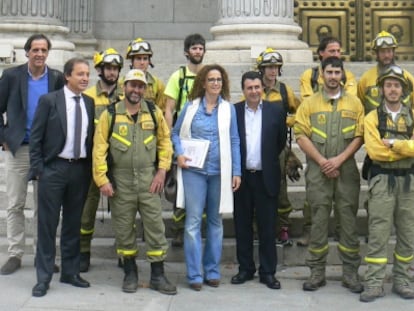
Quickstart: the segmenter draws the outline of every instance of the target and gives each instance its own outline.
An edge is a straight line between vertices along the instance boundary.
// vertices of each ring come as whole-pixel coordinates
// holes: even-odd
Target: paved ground
[[[114,259],[93,258],[90,272],[82,275],[92,284],[89,289],[81,289],[58,282],[59,275],[55,275],[47,295],[40,298],[31,297],[31,290],[35,283],[35,271],[33,267],[33,255],[26,255],[23,260],[23,267],[13,275],[5,276],[0,276],[0,311],[22,310],[27,311],[57,311],[80,310],[97,311],[122,310],[157,311],[170,310],[185,311],[224,310],[228,311],[265,310],[301,311],[308,310],[316,310],[320,311],[329,310],[373,310],[377,311],[394,310],[404,311],[413,310],[413,302],[405,301],[390,292],[391,283],[386,283],[387,296],[367,305],[358,301],[359,296],[351,293],[341,286],[339,279],[341,271],[338,265],[328,268],[328,282],[327,286],[314,293],[303,292],[301,288],[303,280],[308,276],[308,269],[295,267],[278,270],[277,276],[283,285],[281,290],[271,290],[259,283],[257,276],[254,280],[241,285],[230,285],[230,278],[236,271],[236,267],[232,264],[222,264],[222,283],[217,289],[204,286],[201,292],[196,292],[188,288],[185,278],[185,266],[181,263],[166,263],[166,271],[171,281],[177,283],[178,294],[174,296],[163,295],[148,288],[149,272],[149,264],[144,261],[138,261],[140,281],[140,286],[137,293],[129,294],[123,293],[120,288],[123,275],[122,270],[117,267]],[[0,263],[6,261],[6,254],[0,254]]]

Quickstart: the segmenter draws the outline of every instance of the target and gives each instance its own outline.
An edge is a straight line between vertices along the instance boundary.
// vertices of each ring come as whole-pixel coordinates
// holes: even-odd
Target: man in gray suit
[[[28,62],[24,64],[5,70],[0,80],[0,144],[4,150],[6,177],[6,189],[8,201],[7,212],[7,233],[9,258],[0,270],[0,274],[4,275],[13,273],[20,268],[25,245],[25,223],[24,210],[27,192],[29,164],[29,148],[30,130],[35,110],[40,96],[49,92],[62,88],[64,84],[64,79],[62,73],[47,66],[46,61],[51,45],[50,41],[44,34],[34,34],[26,41],[24,48]],[[34,198],[35,204],[33,221],[34,225],[34,244],[36,245],[37,204],[36,195],[37,184],[34,182]]]

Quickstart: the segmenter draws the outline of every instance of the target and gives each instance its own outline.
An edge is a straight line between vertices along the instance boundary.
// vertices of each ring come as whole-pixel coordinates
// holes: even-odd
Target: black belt
[[[259,170],[251,169],[246,169],[246,172],[252,174],[260,173],[263,171]]]
[[[71,163],[81,162],[86,160],[86,158],[82,158],[76,159],[72,158],[70,159],[58,157],[58,161],[59,160],[66,162]]]
[[[408,168],[403,169],[383,168],[380,166],[375,164],[371,166],[371,178],[377,175],[382,174],[397,176],[405,176],[410,174],[414,174],[414,167]]]

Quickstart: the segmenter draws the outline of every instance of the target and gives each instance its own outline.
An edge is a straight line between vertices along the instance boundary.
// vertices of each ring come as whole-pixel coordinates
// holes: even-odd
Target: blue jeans
[[[223,228],[221,215],[219,213],[220,191],[220,175],[208,175],[185,169],[183,171],[183,182],[185,197],[185,203],[186,215],[184,239],[184,249],[187,271],[187,279],[190,284],[195,283],[202,283],[204,279],[208,280],[215,279],[220,279],[220,263],[222,251]],[[202,247],[201,228],[203,211],[207,214],[206,229],[206,237],[204,251],[202,253]],[[204,271],[204,276],[203,278],[202,267]]]

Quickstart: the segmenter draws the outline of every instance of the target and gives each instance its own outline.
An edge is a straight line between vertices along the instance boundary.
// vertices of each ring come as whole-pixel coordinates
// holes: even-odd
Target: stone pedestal
[[[217,62],[230,63],[237,62],[246,63],[251,62],[262,51],[267,47],[272,47],[282,54],[285,62],[297,63],[312,62],[312,53],[308,48],[307,44],[299,40],[297,36],[301,33],[301,29],[293,20],[293,0],[220,0],[220,17],[217,23],[209,30],[213,34],[214,40],[208,43],[207,47],[206,62]]]
[[[45,0],[41,1],[29,0],[2,0],[0,3],[1,7],[0,14],[0,30],[1,36],[0,41],[0,45],[4,46],[8,46],[14,50],[15,54],[15,64],[23,63],[27,61],[23,47],[28,37],[35,33],[43,33],[51,40],[52,46],[47,63],[52,66],[57,67],[62,67],[65,61],[74,55],[75,45],[66,39],[69,29],[62,24],[61,20],[62,4],[62,0]]]

